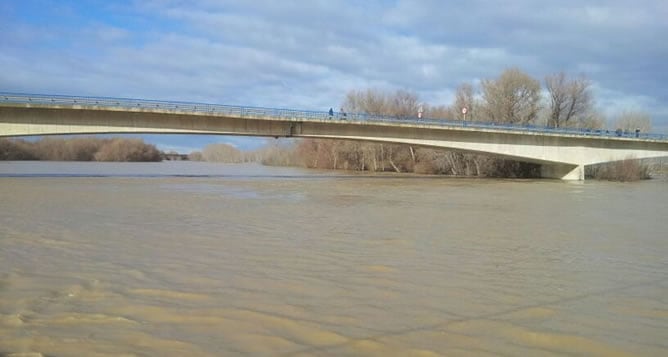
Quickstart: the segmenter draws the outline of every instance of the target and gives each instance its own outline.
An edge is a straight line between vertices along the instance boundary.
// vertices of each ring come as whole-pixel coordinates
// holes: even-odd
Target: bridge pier
[[[543,164],[541,167],[541,176],[547,178],[552,178],[566,180],[577,180],[584,181],[585,177],[585,172],[584,165],[568,164]]]

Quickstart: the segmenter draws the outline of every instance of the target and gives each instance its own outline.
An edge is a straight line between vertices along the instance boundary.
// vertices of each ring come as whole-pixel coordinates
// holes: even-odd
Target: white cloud
[[[103,9],[135,20],[132,26],[100,17],[83,24],[57,22],[47,18],[29,23],[7,16],[5,28],[12,28],[0,40],[0,82],[5,90],[136,97],[314,109],[337,107],[348,90],[374,87],[391,89],[402,88],[417,91],[424,100],[435,105],[450,103],[454,89],[462,82],[495,77],[505,68],[518,67],[538,78],[559,71],[589,75],[597,85],[598,103],[612,111],[624,104],[637,103],[652,113],[656,120],[668,123],[668,87],[664,86],[668,79],[668,43],[662,39],[668,31],[668,11],[662,0],[634,2],[615,0],[605,2],[566,0],[554,3],[519,0],[502,4],[483,0],[462,2],[429,0],[367,1],[212,1],[149,0],[136,2],[131,9],[109,6]],[[58,10],[67,18],[76,17],[77,6]]]

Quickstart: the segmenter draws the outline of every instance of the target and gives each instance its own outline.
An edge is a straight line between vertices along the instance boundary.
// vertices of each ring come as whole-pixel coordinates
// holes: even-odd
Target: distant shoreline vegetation
[[[45,138],[35,141],[29,141],[21,139],[0,139],[0,160],[29,160],[52,161],[96,161],[119,162],[154,162],[163,160],[161,153],[154,145],[145,143],[142,139],[79,137],[77,138]]]
[[[174,152],[161,152],[154,145],[145,143],[142,139],[80,137],[76,138],[45,138],[35,141],[19,139],[0,139],[0,161],[19,161],[23,160],[46,161],[96,161],[119,162],[156,162],[164,160],[184,160],[225,163],[257,162],[269,166],[283,166],[330,170],[408,173],[462,177],[519,178],[538,178],[540,173],[540,165],[495,158],[487,155],[466,154],[399,144],[386,144],[339,140],[326,140],[304,139],[288,144],[278,141],[256,151],[242,151],[230,145],[222,143],[208,145],[201,151],[196,151],[187,155]],[[635,181],[651,178],[652,170],[649,164],[630,159],[622,161],[587,167],[586,175],[588,179],[615,181]],[[667,175],[660,166],[658,175]]]
[[[502,159],[487,155],[453,152],[444,150],[410,146],[403,144],[386,144],[339,140],[303,139],[291,146],[279,145],[268,146],[260,151],[254,153],[263,165],[274,166],[290,166],[317,169],[332,170],[409,173],[458,177],[505,178],[540,178],[540,165]],[[659,177],[668,176],[668,171],[660,161],[656,161],[652,164],[630,158],[625,160],[586,167],[586,179],[627,182],[649,179],[654,175]]]

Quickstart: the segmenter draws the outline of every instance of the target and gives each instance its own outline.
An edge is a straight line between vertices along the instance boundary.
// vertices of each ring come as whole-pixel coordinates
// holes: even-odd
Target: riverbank
[[[0,160],[27,160],[50,161],[125,161],[138,162],[161,161],[162,157],[160,152],[154,145],[145,143],[142,139],[81,137],[75,138],[50,138],[46,137],[36,141],[31,141],[20,139],[9,140],[0,138]]]
[[[502,178],[540,178],[540,165],[501,159],[489,156],[461,153],[404,145],[309,139],[299,141],[291,145],[271,145],[252,152],[243,152],[226,144],[209,145],[201,152],[194,152],[187,155],[160,152],[154,145],[144,143],[141,139],[81,137],[77,138],[45,138],[37,141],[0,139],[0,160],[79,161],[153,162],[170,159],[236,163],[245,162],[258,162],[268,166],[369,173],[377,174],[390,172],[453,177]],[[587,179],[615,181],[637,181],[667,174],[668,170],[661,160],[642,162],[634,160],[625,161],[589,167],[586,174]]]

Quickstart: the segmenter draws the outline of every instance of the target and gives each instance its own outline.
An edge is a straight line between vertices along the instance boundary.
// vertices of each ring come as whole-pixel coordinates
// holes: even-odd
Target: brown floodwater
[[[0,162],[0,356],[20,352],[40,353],[45,356],[133,356],[324,355],[349,356],[521,355],[668,356],[668,179],[636,183],[568,182],[545,180],[488,180],[359,175],[270,168],[253,165],[215,165],[200,163],[113,164],[92,163],[32,163]]]

